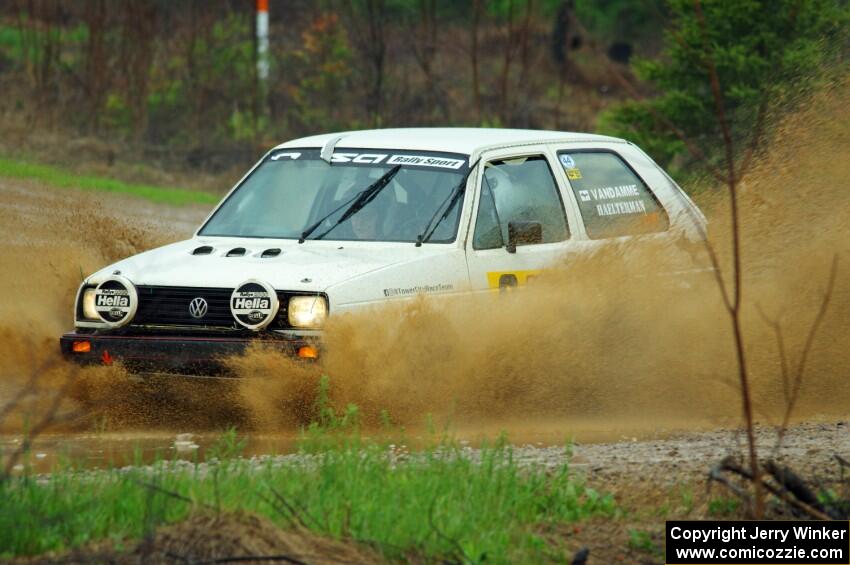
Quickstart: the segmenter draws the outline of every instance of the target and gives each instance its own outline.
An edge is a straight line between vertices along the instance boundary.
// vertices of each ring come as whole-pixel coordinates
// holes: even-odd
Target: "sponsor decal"
[[[357,152],[340,150],[333,153],[330,158],[330,164],[344,164],[373,165],[380,164],[440,168],[455,170],[463,168],[466,163],[466,159],[459,159],[446,156],[434,155],[414,155],[385,152]],[[284,160],[296,160],[302,158],[310,159],[315,158],[310,152],[306,153],[290,151],[282,151],[273,154],[269,159],[273,161]]]
[[[581,203],[594,203],[597,216],[613,216],[637,214],[647,214],[647,208],[637,184],[630,184],[578,190],[577,194]]]
[[[234,309],[250,309],[259,308],[265,310],[270,309],[272,303],[265,293],[243,292],[239,297],[234,300],[233,305]]]
[[[355,153],[342,152],[340,153],[334,153],[331,159],[331,163],[343,163],[374,164],[385,163],[388,165],[399,165],[444,168],[456,170],[464,166],[465,161],[461,159],[419,155],[386,154],[366,153],[361,154]]]
[[[95,309],[100,319],[111,327],[119,327],[129,323],[135,314],[138,304],[138,297],[134,285],[124,277],[117,275],[113,275],[98,285],[95,290]]]
[[[267,283],[253,279],[244,282],[235,288],[231,296],[230,305],[232,314],[239,324],[251,330],[261,330],[270,324],[278,313],[279,303],[275,289]]]
[[[594,200],[611,200],[620,198],[639,197],[641,196],[636,184],[632,184],[628,185],[624,185],[591,189],[588,191]]]
[[[347,163],[351,162],[361,164],[378,164],[382,162],[387,158],[387,154],[382,154],[366,153],[362,154],[352,153],[334,153],[331,158],[331,163]]]
[[[393,165],[397,164],[443,168],[452,169],[456,170],[461,168],[466,161],[460,159],[444,158],[428,156],[408,155],[392,155],[386,163]]]
[[[95,305],[98,306],[109,307],[113,306],[126,308],[129,307],[129,298],[127,291],[116,291],[108,289],[102,294],[96,295]],[[122,294],[124,295],[114,294],[116,292],[124,293]]]
[[[647,212],[644,202],[640,200],[630,200],[632,201],[618,202],[613,202],[595,205],[598,216],[626,215],[631,214],[646,214]]]
[[[567,154],[559,154],[559,159],[567,175],[568,179],[573,180],[578,180],[582,179],[582,175],[574,160],[572,156]]]
[[[576,164],[574,160],[570,155],[566,154],[560,154],[559,158],[562,165],[565,169],[576,169]]]
[[[282,153],[277,153],[271,156],[271,161],[275,161],[283,159],[288,159],[295,160],[301,157],[302,154],[299,152],[280,152]]]
[[[490,289],[502,291],[511,290],[531,283],[541,272],[540,270],[521,270],[505,272],[499,271],[486,273],[488,285]]]
[[[437,293],[450,291],[454,289],[454,285],[445,283],[430,284],[404,288],[389,288],[383,289],[384,297],[407,296],[428,293]]]

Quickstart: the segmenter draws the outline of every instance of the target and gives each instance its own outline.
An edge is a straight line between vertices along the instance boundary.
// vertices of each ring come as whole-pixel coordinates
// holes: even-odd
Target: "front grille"
[[[230,300],[233,288],[210,288],[138,285],[137,289],[139,298],[139,305],[131,326],[179,326],[195,328],[206,328],[244,330],[234,319],[230,310]],[[277,294],[280,305],[277,316],[268,329],[292,329],[288,323],[287,308],[291,296],[298,295],[315,295],[304,291],[283,291],[278,290]],[[189,304],[196,298],[202,298],[207,301],[208,308],[207,312],[202,318],[195,318],[190,313]]]
[[[243,330],[230,313],[230,295],[234,293],[232,288],[206,288],[191,286],[151,286],[142,285],[135,287],[139,294],[139,306],[131,324],[135,326],[186,326],[198,328],[209,328]],[[287,319],[287,309],[290,297],[297,295],[313,295],[313,292],[285,291],[278,290],[276,295],[280,305],[276,318],[268,328],[277,330],[291,328]],[[189,312],[189,304],[196,298],[202,298],[207,301],[207,314],[201,318],[195,318]]]
[[[229,307],[229,302],[233,289],[226,288],[179,287],[163,286],[137,286],[139,305],[133,321],[133,325],[155,325],[237,327]],[[195,318],[190,314],[189,307],[192,300],[199,297],[208,303],[208,312],[201,318]]]

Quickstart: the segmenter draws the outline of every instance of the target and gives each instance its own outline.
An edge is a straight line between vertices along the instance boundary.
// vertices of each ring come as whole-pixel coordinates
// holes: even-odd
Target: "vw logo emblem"
[[[198,319],[203,318],[206,314],[208,310],[208,304],[205,299],[200,297],[195,297],[190,303],[189,308],[189,312],[192,317]]]

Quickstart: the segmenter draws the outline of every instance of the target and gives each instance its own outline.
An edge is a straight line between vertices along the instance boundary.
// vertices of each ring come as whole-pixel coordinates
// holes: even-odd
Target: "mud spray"
[[[505,429],[514,436],[547,434],[554,441],[599,430],[613,435],[740,424],[740,406],[731,325],[713,275],[692,276],[686,288],[652,274],[677,267],[667,264],[668,250],[611,246],[592,257],[572,257],[521,292],[487,297],[437,300],[422,298],[360,314],[335,316],[328,325],[323,362],[318,365],[304,365],[259,349],[229,361],[243,379],[228,383],[130,382],[118,367],[76,371],[70,410],[85,406],[81,427],[100,417],[114,427],[219,428],[229,423],[255,429],[292,430],[312,418],[319,375],[329,375],[331,401],[337,408],[356,403],[366,421],[376,423],[384,410],[394,422],[421,426],[429,415],[437,421],[485,432]],[[746,347],[755,393],[757,416],[762,423],[777,423],[783,408],[783,389],[775,333],[758,311],[780,321],[790,364],[794,368],[821,301],[832,259],[839,257],[838,275],[830,305],[809,356],[796,419],[842,417],[850,408],[850,163],[849,83],[844,83],[816,94],[802,110],[785,117],[741,184]],[[56,335],[69,326],[71,302],[80,274],[132,252],[157,244],[168,237],[122,222],[88,220],[61,238],[54,236],[59,212],[51,210],[42,226],[32,226],[6,216],[2,222],[33,237],[50,236],[34,260],[31,245],[3,255],[1,288],[4,299],[0,396],[9,396],[41,360],[56,357]],[[728,206],[724,188],[705,184],[694,195],[709,216],[712,243],[729,273]],[[67,377],[72,370],[61,364],[51,366],[49,384]],[[25,320],[28,334],[20,335],[21,320]],[[705,267],[704,257],[691,266]]]

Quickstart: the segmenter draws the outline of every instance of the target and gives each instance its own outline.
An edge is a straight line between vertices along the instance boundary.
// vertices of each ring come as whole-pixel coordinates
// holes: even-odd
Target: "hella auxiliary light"
[[[85,289],[82,297],[83,305],[83,316],[88,319],[99,320],[113,328],[121,327],[129,323],[133,318],[138,307],[138,295],[135,287],[132,282],[120,275],[112,275],[92,289]]]
[[[321,296],[295,296],[289,299],[288,308],[288,322],[292,327],[301,328],[319,328],[325,323],[328,313],[328,307],[326,299]]]
[[[231,312],[236,321],[245,328],[258,331],[272,323],[278,313],[279,303],[277,295],[273,287],[267,283],[253,279],[249,279],[236,287],[231,295],[230,304]]]

